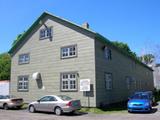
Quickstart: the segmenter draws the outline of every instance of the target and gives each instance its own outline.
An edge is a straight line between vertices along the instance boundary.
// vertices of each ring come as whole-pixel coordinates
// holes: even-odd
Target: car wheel
[[[150,107],[149,112],[152,112],[152,107]]]
[[[54,112],[55,112],[56,115],[61,115],[62,113],[62,109],[60,107],[56,107]]]
[[[29,108],[29,112],[34,113],[35,111],[35,109],[33,105],[32,104]]]
[[[18,106],[15,108],[20,109],[21,109],[22,106]]]
[[[128,110],[128,113],[132,113],[132,111]]]
[[[9,109],[8,104],[4,104],[3,107],[4,110],[8,110]]]
[[[75,114],[76,112],[77,111],[74,111],[70,112],[70,114]]]

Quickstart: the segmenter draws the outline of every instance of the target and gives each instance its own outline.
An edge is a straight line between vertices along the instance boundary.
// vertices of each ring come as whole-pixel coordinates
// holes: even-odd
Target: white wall
[[[0,81],[0,95],[8,95],[9,93],[9,81]]]

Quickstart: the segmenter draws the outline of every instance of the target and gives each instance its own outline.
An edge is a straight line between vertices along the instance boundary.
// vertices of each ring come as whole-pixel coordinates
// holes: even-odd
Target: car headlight
[[[147,102],[143,105],[147,106],[151,105]]]
[[[132,105],[129,101],[128,104],[128,106],[131,106]]]

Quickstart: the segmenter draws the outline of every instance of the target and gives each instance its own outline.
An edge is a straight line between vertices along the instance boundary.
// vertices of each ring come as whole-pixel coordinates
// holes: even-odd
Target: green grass
[[[102,114],[117,113],[125,113],[128,111],[125,109],[110,109],[112,108],[107,109],[95,108],[83,108],[79,111],[82,112],[86,112],[89,113],[87,112],[91,113]]]
[[[103,114],[116,113],[126,113],[127,111],[126,102],[122,102],[124,103],[118,103],[107,106],[106,106],[99,108],[87,108],[83,107],[80,111],[81,112],[87,112],[99,114]]]
[[[27,109],[28,108],[28,104],[26,103],[25,102],[21,108],[22,109]]]

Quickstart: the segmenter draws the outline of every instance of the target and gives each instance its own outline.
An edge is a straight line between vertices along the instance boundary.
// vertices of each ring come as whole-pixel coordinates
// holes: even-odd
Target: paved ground
[[[105,114],[101,114],[85,113],[79,113],[72,115],[68,115],[68,114],[60,116],[57,116],[53,113],[30,113],[26,110],[7,110],[7,111],[0,109],[0,120],[160,120],[160,105],[154,108],[152,113],[145,113],[137,114],[139,113],[130,114],[126,112],[121,113],[121,112]]]

